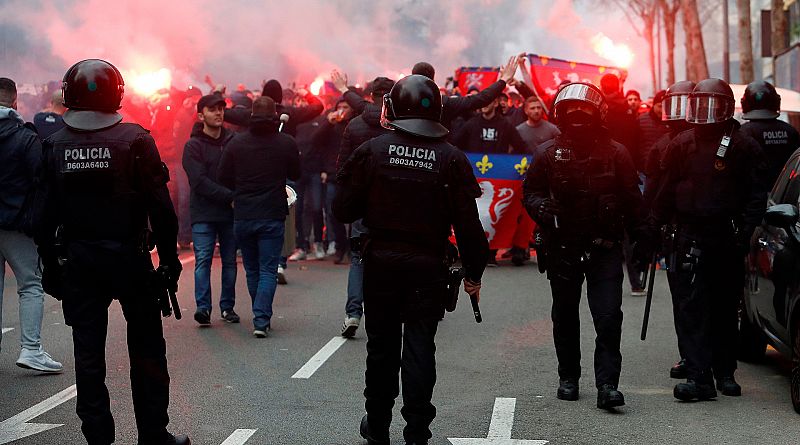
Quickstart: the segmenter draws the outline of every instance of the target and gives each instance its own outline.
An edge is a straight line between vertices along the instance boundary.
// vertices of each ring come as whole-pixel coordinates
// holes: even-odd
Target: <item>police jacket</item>
[[[647,161],[655,143],[670,131],[662,121],[660,116],[655,115],[651,109],[649,112],[642,114],[638,116],[635,134],[635,147],[631,148],[631,154],[638,171],[645,172]]]
[[[653,215],[657,224],[664,224],[673,221],[681,225],[692,227],[714,237],[730,237],[734,235],[733,223],[738,226],[742,239],[748,239],[755,227],[760,223],[766,208],[766,189],[763,178],[767,168],[766,158],[757,142],[739,130],[739,123],[732,119],[724,126],[699,126],[681,133],[669,143],[664,164],[664,177],[653,202]],[[730,135],[731,141],[723,156],[719,156],[721,142],[724,135]]]
[[[190,139],[186,142],[183,154],[182,163],[188,178],[191,189],[190,196],[191,223],[233,222],[233,209],[231,205],[233,198],[233,192],[221,184],[218,178],[218,168],[223,151],[228,142],[234,137],[234,133],[223,128],[220,137],[215,140],[203,132],[203,128],[201,124],[194,128]]]
[[[334,214],[339,221],[349,223],[362,218],[371,238],[396,240],[406,242],[420,250],[441,246],[442,257],[453,226],[467,277],[475,282],[480,280],[488,258],[488,244],[479,218],[475,199],[480,196],[481,192],[466,156],[445,141],[416,137],[397,131],[375,138],[361,145],[342,167],[337,178],[340,186],[333,203]]]
[[[30,203],[30,192],[38,174],[41,165],[42,149],[36,133],[29,124],[26,125],[16,111],[10,108],[0,107],[0,230],[23,230],[29,233],[31,228],[27,219],[27,208]]]
[[[219,168],[219,181],[234,192],[234,220],[284,220],[288,212],[287,198],[285,188],[287,179],[296,180],[300,177],[299,155],[295,141],[291,136],[278,132],[278,117],[253,117],[250,121],[250,126],[247,131],[237,134],[228,144],[223,153]]]
[[[766,187],[770,190],[792,153],[800,146],[800,135],[796,129],[788,123],[775,119],[767,120],[752,120],[741,126],[741,132],[750,136],[758,142],[768,160],[768,170],[764,177]]]
[[[285,124],[282,132],[294,137],[297,133],[297,125],[310,121],[321,114],[324,108],[323,104],[317,97],[312,94],[308,94],[306,98],[308,105],[300,107],[290,106],[285,106],[281,104],[276,104],[276,110],[278,117],[282,114],[287,114],[290,118]],[[251,109],[247,108],[234,108],[225,110],[224,121],[242,127],[249,127],[251,114]]]
[[[442,96],[442,115],[441,124],[447,128],[452,129],[453,120],[469,112],[485,107],[499,96],[503,92],[506,87],[506,82],[502,80],[498,80],[477,94],[469,96]],[[346,91],[343,97],[352,108],[359,114],[370,103],[353,91]],[[378,113],[380,113],[380,106],[376,105],[378,108]]]
[[[143,281],[142,273],[152,268],[148,243],[143,235],[148,225],[152,231],[151,241],[157,248],[160,263],[174,267],[178,262],[176,245],[178,222],[167,187],[169,175],[149,132],[137,124],[122,123],[99,131],[79,131],[65,127],[44,141],[44,180],[46,195],[36,239],[46,272],[54,254],[67,260],[63,270],[65,296],[102,295],[116,298],[140,294]]]
[[[527,172],[523,185],[523,202],[530,216],[551,234],[551,239],[583,249],[598,239],[614,242],[622,241],[624,229],[632,236],[637,236],[645,229],[638,175],[626,148],[610,138],[605,129],[599,129],[586,139],[578,141],[564,133],[538,147],[533,165]],[[545,199],[555,200],[560,208],[558,216],[558,227],[540,217],[539,208]]]

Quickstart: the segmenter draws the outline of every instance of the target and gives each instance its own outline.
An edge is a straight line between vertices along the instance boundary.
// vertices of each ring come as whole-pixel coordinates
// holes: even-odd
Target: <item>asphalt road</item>
[[[638,340],[645,298],[624,296],[623,371],[620,388],[628,404],[614,413],[597,410],[592,368],[593,328],[585,300],[582,305],[583,369],[580,401],[567,402],[556,399],[557,374],[550,319],[550,293],[547,281],[532,264],[517,268],[501,261],[501,267],[487,270],[482,291],[483,324],[475,323],[465,295],[457,310],[441,323],[437,337],[438,381],[433,401],[438,411],[431,444],[449,444],[448,438],[486,438],[491,428],[494,437],[546,441],[553,444],[652,444],[675,443],[706,444],[800,444],[800,417],[792,410],[789,394],[789,362],[771,350],[762,364],[741,364],[736,377],[743,387],[743,396],[699,403],[680,403],[671,396],[674,383],[667,371],[678,355],[665,277],[659,274],[647,342]],[[219,445],[254,444],[363,444],[357,426],[363,413],[364,333],[344,343],[307,379],[292,378],[315,354],[338,335],[343,316],[347,267],[334,265],[329,261],[310,261],[290,264],[289,284],[278,288],[271,334],[266,340],[252,337],[252,317],[241,266],[237,283],[237,311],[242,317],[242,324],[226,324],[215,307],[212,328],[201,328],[193,321],[193,263],[189,262],[180,283],[179,298],[186,318],[164,320],[171,379],[170,431],[189,434],[195,444]],[[42,375],[15,367],[19,337],[16,285],[10,270],[6,270],[4,328],[14,328],[3,337],[0,367],[0,444],[39,445],[84,443],[73,397],[40,413],[32,423],[63,425],[8,443],[11,432],[32,428],[10,420],[74,384],[71,332],[64,322],[58,302],[47,296],[42,338],[47,351],[66,366],[62,375]],[[124,321],[117,303],[111,309],[107,353],[108,379],[119,444],[136,444],[136,433],[130,395]],[[392,431],[393,444],[402,444],[402,420],[397,403]],[[219,287],[219,263],[214,260],[213,289]],[[519,443],[488,440],[482,445]]]

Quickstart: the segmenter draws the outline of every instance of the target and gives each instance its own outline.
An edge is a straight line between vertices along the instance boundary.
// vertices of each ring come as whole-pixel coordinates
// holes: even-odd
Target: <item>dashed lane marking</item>
[[[452,445],[544,445],[549,442],[545,440],[535,440],[511,439],[516,402],[516,398],[496,398],[493,410],[488,433],[486,438],[447,438]]]
[[[240,445],[244,444],[254,435],[257,430],[255,429],[237,429],[220,445]]]
[[[76,386],[72,385],[59,393],[4,421],[0,422],[0,444],[5,444],[58,427],[63,426],[63,424],[47,424],[27,423],[31,420],[60,405],[70,400],[75,397],[77,393]]]
[[[308,379],[348,340],[344,337],[338,336],[333,338],[320,350],[299,370],[291,377],[294,379]]]
[[[15,329],[13,328],[2,328],[2,334],[4,334],[13,330]]]

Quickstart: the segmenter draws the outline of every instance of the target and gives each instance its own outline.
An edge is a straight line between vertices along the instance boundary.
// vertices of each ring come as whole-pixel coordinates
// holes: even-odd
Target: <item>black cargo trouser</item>
[[[127,323],[127,342],[130,361],[130,374],[133,403],[140,445],[162,443],[169,437],[166,427],[169,421],[167,411],[169,400],[169,379],[160,310],[155,298],[141,296],[122,299],[120,303]],[[73,335],[77,392],[77,413],[82,422],[82,431],[89,445],[108,445],[115,441],[115,429],[110,407],[109,393],[105,384],[106,370],[105,350],[108,325],[108,310],[112,298],[84,297],[71,297],[62,301],[66,324],[72,327]]]
[[[621,371],[622,356],[620,351],[621,333],[623,314],[621,310],[623,273],[622,269],[623,257],[621,246],[617,245],[609,249],[593,248],[588,261],[560,258],[557,253],[550,257],[551,265],[548,272],[553,300],[552,313],[554,342],[558,359],[558,371],[561,379],[578,379],[581,374],[580,330],[579,307],[584,277],[587,283],[587,297],[596,333],[594,360],[595,383],[598,388],[605,384],[618,385]]]
[[[689,379],[711,384],[714,376],[721,377],[732,376],[737,367],[736,350],[738,323],[738,304],[744,282],[742,267],[743,258],[732,245],[715,243],[715,247],[700,247],[702,253],[694,271],[684,270],[681,266],[681,255],[687,250],[678,246],[678,264],[670,272],[674,301],[677,307],[676,326],[681,352],[686,360]]]
[[[402,381],[403,405],[401,412],[406,422],[404,437],[406,442],[425,443],[432,437],[430,426],[436,415],[436,410],[431,401],[436,380],[435,353],[435,337],[439,321],[443,315],[443,294],[447,272],[442,257],[408,250],[403,245],[371,242],[364,255],[364,283],[365,327],[368,338],[365,380],[365,406],[371,430],[381,439],[388,435],[395,398],[399,395],[398,372]]]

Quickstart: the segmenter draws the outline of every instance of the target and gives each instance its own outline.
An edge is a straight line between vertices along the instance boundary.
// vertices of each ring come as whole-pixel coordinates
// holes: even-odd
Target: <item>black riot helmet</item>
[[[686,121],[692,124],[712,124],[724,122],[732,118],[734,113],[735,105],[735,99],[731,88],[728,83],[721,79],[711,78],[699,82],[695,87],[689,97],[686,117]]]
[[[109,62],[98,59],[88,59],[79,62],[72,66],[66,73],[63,79],[62,86],[64,105],[68,110],[63,117],[66,124],[73,129],[92,131],[110,127],[121,121],[122,116],[116,111],[120,109],[124,90],[124,82],[121,74],[117,68]]]
[[[554,112],[553,117],[555,122],[560,126],[567,126],[577,128],[596,125],[600,125],[605,118],[608,107],[603,94],[597,86],[587,82],[577,82],[563,85],[557,92],[553,106]]]
[[[662,104],[662,120],[666,122],[679,121],[685,121],[686,119],[688,101],[689,97],[696,85],[694,82],[686,80],[678,82],[670,86],[666,91]]]
[[[748,120],[771,119],[777,118],[780,114],[780,110],[781,98],[773,85],[765,81],[757,81],[748,84],[741,99],[741,104],[743,113],[743,118]]]
[[[399,130],[413,135],[432,138],[440,138],[445,136],[450,132],[441,124],[442,104],[441,94],[437,85],[430,79],[421,75],[410,75],[399,80],[383,98],[383,105],[381,123],[385,128]]]

